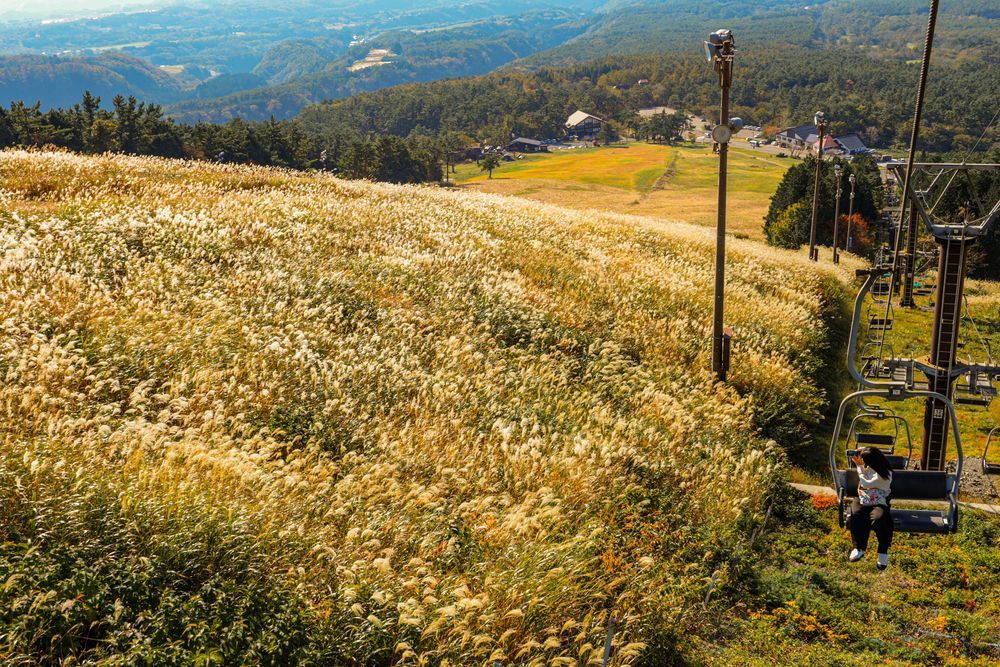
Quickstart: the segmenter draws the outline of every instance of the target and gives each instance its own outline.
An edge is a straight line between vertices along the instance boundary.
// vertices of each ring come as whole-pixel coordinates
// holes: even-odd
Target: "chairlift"
[[[961,380],[955,385],[955,403],[975,406],[988,407],[996,395],[997,391],[989,374],[979,370],[972,370],[962,376]]]
[[[955,472],[898,469],[893,471],[889,501],[947,501],[946,509],[917,509],[892,507],[891,514],[895,530],[902,532],[945,534],[958,531],[958,494],[964,458],[953,402],[946,396],[932,391],[887,389],[863,389],[844,398],[839,409],[829,452],[831,471],[838,498],[838,520],[841,527],[845,527],[850,518],[852,501],[857,495],[859,480],[857,470],[848,464],[845,468],[839,467],[837,459],[839,438],[846,410],[850,403],[866,397],[882,397],[886,399],[932,398],[944,404],[950,415],[954,441],[958,457]]]
[[[1000,428],[999,426],[990,430],[984,448],[982,458],[982,470],[985,475],[1000,475],[1000,462],[994,463],[989,462],[988,457],[988,453],[991,442],[994,435]]]
[[[847,438],[847,448],[855,450],[866,446],[879,449],[885,456],[894,470],[902,470],[908,467],[912,457],[913,446],[909,423],[902,417],[889,410],[882,409],[877,413],[862,413],[855,416],[851,423]],[[860,432],[858,423],[868,419],[872,419],[880,421],[892,421],[894,433]],[[906,455],[896,454],[896,448],[901,432],[906,437]]]
[[[888,379],[892,377],[892,372],[889,366],[885,363],[884,359],[890,359],[894,357],[893,348],[888,344],[883,344],[877,340],[866,342],[862,348],[861,354],[862,366],[862,372],[865,377],[872,379]]]
[[[891,303],[888,303],[884,309],[880,303],[876,302],[868,305],[866,317],[868,324],[867,330],[869,341],[880,341],[885,332],[893,330],[894,311]]]

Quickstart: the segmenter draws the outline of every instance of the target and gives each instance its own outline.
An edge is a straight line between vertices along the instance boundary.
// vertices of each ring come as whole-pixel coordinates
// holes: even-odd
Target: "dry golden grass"
[[[272,170],[149,159],[0,152],[0,307],[2,311],[0,413],[3,457],[32,491],[7,490],[23,504],[95,479],[117,491],[127,516],[135,497],[161,506],[213,508],[260,537],[278,571],[309,601],[317,622],[332,627],[343,658],[365,663],[386,650],[401,664],[599,664],[609,617],[617,618],[614,665],[648,661],[699,627],[707,578],[714,570],[723,596],[733,555],[760,517],[784,457],[756,428],[769,412],[794,424],[814,418],[822,399],[807,383],[827,334],[819,317],[828,288],[846,275],[793,254],[738,240],[731,245],[728,322],[735,332],[732,385],[716,386],[707,370],[713,239],[710,229],[626,216],[585,214],[519,200],[436,189],[349,182]]]

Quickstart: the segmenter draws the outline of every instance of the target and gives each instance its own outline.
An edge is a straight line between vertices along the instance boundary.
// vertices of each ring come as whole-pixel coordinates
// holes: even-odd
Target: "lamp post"
[[[727,170],[728,162],[728,144],[733,132],[734,124],[742,125],[741,121],[729,118],[729,104],[733,61],[735,52],[734,39],[731,31],[723,29],[711,34],[705,44],[706,59],[712,63],[718,76],[721,93],[720,121],[711,134],[719,149],[719,164],[717,238],[715,265],[715,283],[713,317],[712,369],[720,381],[725,381],[729,366],[729,345],[730,337],[724,330],[725,247]]]
[[[839,220],[840,204],[842,193],[842,183],[843,169],[840,164],[836,164],[834,169],[836,184],[836,194],[833,239],[833,260],[834,264],[839,264]]]
[[[849,210],[847,232],[847,237],[845,245],[845,249],[849,251],[852,249],[851,229],[853,213],[855,195],[856,177],[854,173],[851,173],[848,178],[850,185]]]
[[[826,125],[825,113],[821,111],[817,111],[814,117],[814,121],[818,131],[817,156],[817,161],[814,180],[813,204],[812,209],[810,233],[810,245],[809,256],[812,261],[818,261],[818,251],[816,247],[816,234],[819,202],[818,195],[820,183],[821,168],[823,155],[823,147]]]

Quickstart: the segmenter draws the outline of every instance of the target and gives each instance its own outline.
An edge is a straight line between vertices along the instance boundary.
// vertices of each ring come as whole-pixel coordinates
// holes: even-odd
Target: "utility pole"
[[[855,194],[856,177],[853,172],[849,175],[850,191],[850,196],[847,232],[847,236],[845,244],[845,249],[850,252],[852,248],[851,228],[853,213]]]
[[[735,50],[734,39],[731,31],[723,29],[711,34],[705,44],[705,53],[718,75],[721,93],[720,123],[714,129],[712,135],[719,148],[718,209],[713,320],[713,336],[712,369],[720,381],[725,381],[729,367],[730,337],[724,330],[725,250],[728,145],[733,132],[734,123],[729,119],[730,91],[732,80],[732,69]],[[742,126],[742,120],[737,125]]]
[[[836,182],[836,194],[834,222],[833,241],[833,264],[839,264],[839,222],[840,204],[842,193],[842,181],[843,169],[840,164],[836,164],[834,169]]]
[[[815,113],[814,121],[818,130],[817,159],[814,181],[814,189],[812,207],[810,234],[810,241],[809,258],[813,261],[818,261],[818,250],[816,246],[816,239],[819,201],[818,195],[820,187],[821,171],[823,156],[823,147],[826,125],[825,112],[819,111]]]

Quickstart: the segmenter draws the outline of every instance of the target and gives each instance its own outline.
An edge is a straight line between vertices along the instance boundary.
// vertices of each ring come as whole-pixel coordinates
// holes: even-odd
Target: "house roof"
[[[852,153],[859,152],[867,150],[867,146],[863,142],[857,134],[850,134],[837,138],[836,140],[845,151]]]
[[[801,141],[806,142],[815,141],[818,134],[818,128],[813,124],[806,124],[782,130],[779,134],[787,136],[791,138],[795,138]]]
[[[518,143],[535,146],[542,146],[542,141],[527,138],[519,137],[510,142],[512,144]]]
[[[589,119],[593,119],[602,122],[604,121],[597,117],[582,111],[578,110],[571,115],[570,115],[565,125],[568,127],[576,126]]]

